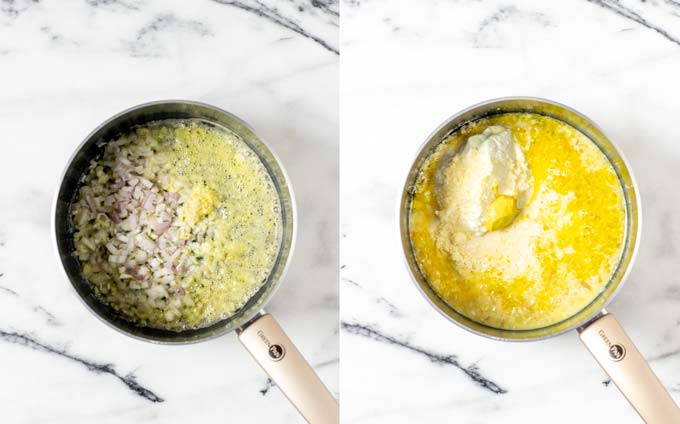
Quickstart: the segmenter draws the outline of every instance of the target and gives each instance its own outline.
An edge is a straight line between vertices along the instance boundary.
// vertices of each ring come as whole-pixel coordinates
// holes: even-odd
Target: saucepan
[[[68,161],[53,203],[52,218],[52,232],[56,251],[65,274],[81,300],[92,313],[113,328],[128,336],[150,342],[166,344],[185,344],[208,340],[233,331],[237,333],[241,342],[262,368],[289,399],[307,421],[314,424],[338,423],[338,403],[272,316],[264,312],[263,308],[271,300],[282,281],[293,253],[296,230],[296,211],[292,187],[281,163],[274,153],[246,123],[230,113],[209,105],[190,101],[160,101],[140,105],[121,112],[97,127],[78,147]],[[163,119],[196,119],[212,125],[228,129],[237,135],[257,154],[269,173],[278,193],[283,227],[282,240],[275,263],[267,280],[242,308],[233,315],[206,327],[176,331],[140,326],[122,317],[96,295],[91,284],[82,276],[80,265],[74,254],[73,227],[70,217],[71,206],[78,191],[82,176],[87,172],[91,160],[100,158],[106,144],[138,126]]]
[[[597,361],[644,420],[649,423],[680,423],[680,410],[664,387],[614,316],[604,309],[622,287],[631,268],[639,243],[641,224],[641,211],[638,189],[629,167],[620,152],[612,142],[593,121],[575,110],[555,102],[537,98],[514,97],[491,100],[475,105],[451,117],[432,133],[421,147],[410,169],[403,188],[399,208],[401,241],[406,262],[412,278],[419,290],[434,308],[450,321],[475,334],[500,341],[534,341],[556,336],[576,328],[582,341]],[[409,235],[409,213],[416,181],[424,163],[435,148],[450,134],[466,124],[491,115],[526,112],[544,115],[560,120],[579,130],[601,149],[611,163],[617,174],[624,191],[626,215],[625,244],[617,267],[604,289],[584,308],[574,315],[558,323],[542,328],[526,330],[511,330],[491,327],[472,320],[452,308],[434,291],[419,268]]]

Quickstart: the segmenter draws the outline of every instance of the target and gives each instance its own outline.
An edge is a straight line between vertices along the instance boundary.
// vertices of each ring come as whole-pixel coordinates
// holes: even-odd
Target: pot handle
[[[613,315],[604,311],[599,315],[578,329],[581,340],[644,421],[649,424],[663,424],[680,423],[680,410],[668,392],[625,332],[623,328]]]
[[[262,368],[297,409],[309,424],[339,424],[339,407],[338,402],[324,385],[318,376],[273,317],[267,313],[259,315],[252,319],[243,327],[237,330],[240,341]]]

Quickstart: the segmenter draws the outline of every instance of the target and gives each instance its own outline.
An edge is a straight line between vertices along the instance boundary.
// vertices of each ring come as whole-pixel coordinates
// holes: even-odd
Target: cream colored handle
[[[680,424],[680,410],[662,384],[614,316],[608,313],[604,313],[579,330],[581,340],[645,422],[649,424]]]
[[[338,402],[328,390],[302,355],[272,316],[268,314],[263,314],[251,321],[246,328],[239,330],[239,339],[262,368],[276,384],[306,420],[309,424],[339,424],[339,407]]]

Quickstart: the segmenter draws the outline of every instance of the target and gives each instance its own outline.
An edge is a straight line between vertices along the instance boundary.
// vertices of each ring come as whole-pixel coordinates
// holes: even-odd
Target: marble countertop
[[[203,101],[231,111],[251,124],[282,158],[295,187],[299,213],[298,245],[288,276],[267,310],[274,314],[332,391],[338,394],[338,242],[338,2],[331,0],[298,0],[282,3],[272,0],[219,0],[195,2],[148,0],[82,0],[64,3],[54,0],[4,0],[0,2],[0,310],[0,421],[7,424],[24,423],[259,422],[298,423],[303,421],[279,391],[273,387],[233,334],[200,344],[174,347],[154,345],[127,338],[101,323],[84,308],[61,273],[51,245],[49,226],[50,203],[65,162],[79,142],[97,125],[124,108],[151,100],[179,98]]]
[[[680,167],[680,139],[675,122],[680,109],[680,96],[676,95],[680,65],[680,5],[674,1],[591,0],[554,2],[522,0],[394,1],[346,0],[342,3],[341,164],[341,387],[344,421],[354,423],[515,423],[640,422],[636,414],[583,347],[574,331],[539,343],[503,343],[478,337],[453,325],[431,308],[412,284],[403,262],[396,220],[397,199],[407,171],[421,143],[441,122],[461,109],[486,99],[514,95],[546,97],[569,105],[593,118],[625,153],[638,180],[643,203],[643,229],[639,255],[625,287],[610,306],[676,400],[680,401],[680,198],[677,187]]]

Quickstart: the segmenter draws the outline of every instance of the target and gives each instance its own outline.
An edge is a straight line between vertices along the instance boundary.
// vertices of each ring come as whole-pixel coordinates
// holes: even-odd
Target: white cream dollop
[[[498,214],[514,214],[499,218],[512,221],[517,212],[525,206],[531,196],[532,186],[532,177],[522,150],[509,129],[502,126],[490,126],[480,134],[470,137],[459,150],[437,173],[437,197],[441,207],[439,213],[440,220],[453,226],[458,231],[462,230],[477,235],[482,235],[495,228],[490,228],[489,219],[499,219]]]

